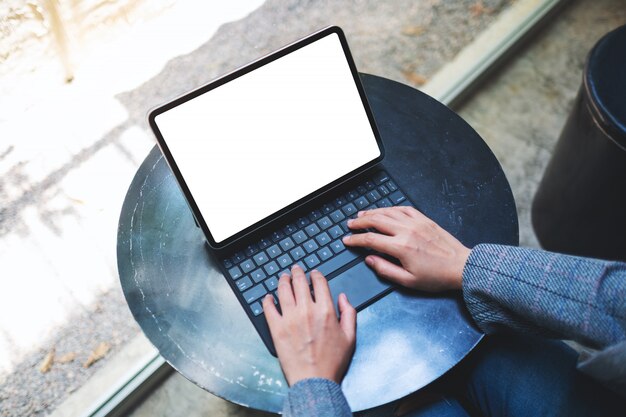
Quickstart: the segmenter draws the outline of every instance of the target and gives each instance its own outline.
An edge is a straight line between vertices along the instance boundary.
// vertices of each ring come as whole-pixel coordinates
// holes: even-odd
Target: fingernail
[[[264,301],[270,299],[268,298],[273,298],[273,296],[269,294],[268,294],[264,297]]]
[[[360,211],[357,213],[357,217],[361,217],[364,213],[364,211]]]
[[[294,264],[292,267],[292,271],[294,269],[302,269],[298,264]]]
[[[370,257],[369,256],[365,258],[365,261],[368,266],[373,266],[374,262],[374,260]]]
[[[350,219],[347,221],[347,225],[350,226],[353,224],[354,220],[355,219]]]
[[[346,243],[350,240],[350,236],[348,235],[349,236],[344,236],[342,239],[342,241]]]

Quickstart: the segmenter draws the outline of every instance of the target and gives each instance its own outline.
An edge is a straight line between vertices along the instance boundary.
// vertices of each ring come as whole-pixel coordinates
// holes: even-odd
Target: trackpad
[[[378,277],[375,272],[368,267],[364,262],[360,262],[329,281],[329,286],[336,310],[339,316],[337,303],[338,297],[342,292],[346,294],[350,303],[358,310],[363,306],[386,290],[391,287],[390,283]]]

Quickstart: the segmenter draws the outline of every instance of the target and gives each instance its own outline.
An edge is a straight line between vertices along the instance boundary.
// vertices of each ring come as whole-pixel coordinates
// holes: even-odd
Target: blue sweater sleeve
[[[327,379],[317,378],[311,378],[299,381],[291,387],[283,406],[283,416],[290,417],[298,417],[302,416],[311,417],[351,417],[352,415],[350,408],[340,386],[336,383]]]
[[[480,328],[488,334],[502,328],[508,328],[573,340],[595,348],[602,348],[626,340],[626,264],[558,254],[538,250],[487,244],[480,244],[471,251],[463,273],[463,294],[467,307]]]

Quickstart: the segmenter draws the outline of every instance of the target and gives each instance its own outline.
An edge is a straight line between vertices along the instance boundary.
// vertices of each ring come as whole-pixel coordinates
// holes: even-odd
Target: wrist
[[[472,250],[462,245],[462,248],[458,251],[454,276],[453,283],[453,289],[457,290],[461,290],[462,288],[463,272],[467,261],[470,255],[471,251]]]
[[[287,379],[289,386],[292,386],[302,381],[307,380],[327,380],[339,384],[342,378],[337,378],[336,376],[327,374],[318,370],[312,370],[308,371],[300,372],[294,375],[290,375]]]

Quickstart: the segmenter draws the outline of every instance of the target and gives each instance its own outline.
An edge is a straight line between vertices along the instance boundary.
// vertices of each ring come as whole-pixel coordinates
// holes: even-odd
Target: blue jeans
[[[445,417],[496,416],[519,417],[562,416],[574,417],[581,416],[623,416],[626,409],[626,401],[576,370],[577,353],[562,342],[523,335],[489,335],[462,363],[428,388],[436,390],[440,398],[406,415],[412,417]]]

